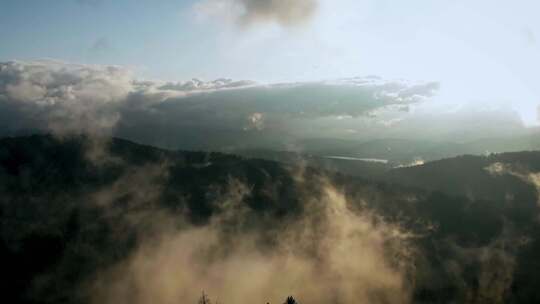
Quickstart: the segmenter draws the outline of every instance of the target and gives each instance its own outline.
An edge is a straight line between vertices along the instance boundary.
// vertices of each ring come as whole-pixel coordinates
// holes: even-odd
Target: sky
[[[486,108],[504,106],[517,110],[527,124],[537,124],[540,100],[539,74],[540,68],[540,20],[537,16],[540,9],[540,2],[533,0],[504,1],[500,0],[419,0],[401,1],[379,0],[170,0],[151,1],[71,0],[40,1],[0,0],[0,61],[50,59],[76,63],[125,66],[133,70],[138,77],[145,79],[175,80],[228,78],[269,83],[319,80],[358,76],[375,75],[388,79],[404,79],[414,81],[438,81],[441,89],[435,100],[437,106],[451,108],[470,103]]]

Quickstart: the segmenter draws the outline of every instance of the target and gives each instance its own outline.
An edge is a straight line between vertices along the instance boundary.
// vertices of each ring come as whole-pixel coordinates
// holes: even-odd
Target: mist
[[[183,225],[175,228],[165,224],[154,226],[154,233],[146,236],[139,247],[129,258],[99,275],[92,287],[93,303],[195,303],[203,291],[210,295],[212,300],[222,303],[245,303],[266,301],[272,303],[280,303],[286,295],[293,295],[305,303],[404,303],[409,301],[413,286],[408,277],[412,272],[415,249],[411,242],[413,235],[397,224],[388,223],[376,214],[369,211],[354,210],[343,193],[324,179],[319,180],[320,195],[311,195],[306,192],[302,200],[304,212],[299,217],[281,222],[263,218],[248,209],[242,201],[251,192],[248,186],[234,179],[229,181],[226,191],[215,200],[220,212],[212,217],[207,224],[200,226]],[[172,223],[165,219],[160,223]]]
[[[178,0],[141,1],[59,0],[55,1],[0,1],[0,246],[2,301],[15,304],[247,304],[327,304],[462,303],[467,304],[540,303],[540,88],[539,1],[454,0],[450,1],[328,0]]]

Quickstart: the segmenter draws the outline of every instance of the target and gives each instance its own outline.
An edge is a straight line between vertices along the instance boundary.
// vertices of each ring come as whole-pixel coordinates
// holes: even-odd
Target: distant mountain
[[[392,138],[363,141],[317,138],[300,141],[297,145],[299,150],[308,153],[316,155],[337,155],[364,158],[372,158],[385,159],[393,163],[407,164],[415,159],[420,159],[429,161],[458,156],[466,154],[483,155],[491,153],[514,152],[540,149],[540,136],[536,134],[518,136],[485,138],[460,142],[453,141],[416,140],[403,138],[397,139]]]
[[[264,149],[252,149],[250,150],[235,150],[234,153],[250,159],[264,159],[286,164],[294,165],[303,164],[303,165],[331,172],[337,172],[356,177],[360,177],[373,179],[380,176],[398,164],[382,161],[373,161],[368,159],[342,158],[338,156],[334,157],[330,155],[326,156],[295,152],[266,150]]]
[[[247,231],[258,236],[261,249],[266,253],[307,214],[313,213],[313,202],[321,199],[326,182],[343,193],[353,211],[365,214],[375,214],[372,225],[395,224],[414,236],[411,240],[415,247],[413,263],[406,276],[413,303],[532,303],[540,300],[540,293],[536,287],[540,277],[540,266],[536,258],[540,252],[537,194],[531,184],[515,175],[494,175],[483,169],[496,162],[526,167],[531,171],[540,170],[539,153],[529,152],[479,157],[466,156],[410,168],[392,170],[384,176],[385,183],[304,166],[292,160],[287,164],[218,153],[171,151],[141,145],[120,139],[77,137],[28,136],[0,139],[0,257],[5,263],[1,275],[4,286],[3,299],[8,303],[88,303],[93,299],[88,287],[99,274],[122,262],[139,247],[144,236],[154,236],[163,220],[155,215],[167,214],[179,229],[186,225],[205,228],[217,215],[228,212],[217,201],[237,199],[242,205],[233,211],[246,216],[228,217],[218,226],[224,237],[223,244],[234,244],[227,236],[236,231]],[[372,302],[385,302],[379,293],[373,295]],[[347,252],[347,256],[363,257],[362,252]],[[231,193],[231,186],[237,182],[243,186]],[[317,225],[309,233],[315,233],[325,225]],[[401,256],[393,256],[392,260],[401,261]],[[227,248],[221,248],[220,254],[227,253]]]
[[[519,152],[494,154],[486,156],[479,156],[467,155],[425,163],[425,165],[399,168],[388,171],[385,175],[386,181],[403,185],[418,187],[434,191],[441,191],[450,195],[466,196],[472,199],[482,199],[498,201],[516,200],[531,201],[537,195],[535,186],[533,181],[527,182],[529,175],[540,171],[540,151]],[[500,170],[504,169],[506,171],[493,172],[497,169],[489,166],[503,166]]]

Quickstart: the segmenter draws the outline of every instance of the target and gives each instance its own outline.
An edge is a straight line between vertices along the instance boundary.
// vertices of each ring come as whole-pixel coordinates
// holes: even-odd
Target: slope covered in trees
[[[145,285],[154,287],[152,279],[115,286],[127,280],[124,270],[120,276],[117,270],[126,267],[132,277],[138,272],[140,258],[160,262],[147,267],[162,267],[163,253],[190,251],[195,244],[212,268],[195,268],[201,272],[185,274],[196,295],[202,288],[222,299],[220,285],[198,286],[216,281],[203,274],[255,278],[267,276],[270,282],[284,282],[292,286],[274,286],[280,298],[289,293],[298,294],[304,304],[310,293],[308,286],[334,282],[335,291],[326,291],[324,298],[337,303],[347,303],[357,296],[359,302],[381,303],[402,300],[421,303],[534,302],[540,298],[536,285],[540,268],[535,258],[540,252],[537,193],[522,169],[506,166],[495,167],[491,173],[483,169],[494,163],[526,163],[530,172],[540,169],[537,154],[514,154],[479,160],[466,157],[449,160],[448,168],[467,168],[470,172],[457,179],[463,184],[466,179],[496,187],[490,191],[479,189],[471,196],[458,185],[440,186],[444,178],[453,179],[452,171],[437,164],[394,171],[389,184],[303,167],[216,153],[167,151],[122,140],[75,137],[58,139],[49,135],[0,139],[0,256],[7,262],[1,274],[7,303],[78,303],[107,302],[144,303]],[[300,261],[278,276],[271,265],[292,259]],[[372,260],[377,269],[366,272],[366,265],[352,265],[358,261],[375,257],[378,252],[383,262]],[[510,201],[502,185],[511,185],[517,190]],[[178,246],[161,242],[171,231],[175,233],[171,243],[180,242]],[[413,172],[427,170],[429,178],[419,179]],[[351,292],[359,286],[372,286],[359,295]],[[156,255],[140,249],[166,248]],[[171,288],[159,293],[182,297]],[[377,272],[389,274],[391,281],[379,279]],[[318,275],[308,272],[296,273],[300,269],[317,270]],[[312,265],[328,265],[332,270],[319,269]],[[247,251],[243,238],[252,240]],[[301,285],[293,285],[294,278],[301,278]],[[156,278],[178,275],[159,273]],[[407,187],[398,177],[411,182]],[[261,295],[260,302],[267,302],[266,295]],[[236,294],[228,294],[228,299],[235,299]]]

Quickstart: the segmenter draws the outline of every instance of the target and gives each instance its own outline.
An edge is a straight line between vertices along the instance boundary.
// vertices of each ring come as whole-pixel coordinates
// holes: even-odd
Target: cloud
[[[290,138],[311,136],[316,121],[330,117],[345,116],[353,118],[368,115],[388,107],[403,107],[423,101],[433,95],[438,87],[438,83],[413,83],[360,77],[335,81],[273,84],[263,85],[244,80],[237,81],[223,78],[212,81],[192,80],[180,82],[169,82],[138,80],[130,70],[119,66],[84,65],[50,61],[40,61],[28,62],[17,61],[0,63],[0,118],[1,136],[25,133],[48,132],[58,135],[78,134],[113,135],[163,147],[191,149],[219,149],[226,147],[246,146],[281,142]]]
[[[21,101],[30,100],[38,100],[44,97],[46,93],[46,89],[40,85],[36,85],[30,82],[26,81],[21,81],[15,84],[7,84],[5,88],[7,95],[11,98],[15,100]]]
[[[157,87],[162,90],[185,91],[204,91],[221,89],[230,88],[235,88],[251,86],[256,84],[255,82],[246,80],[240,81],[234,81],[231,79],[221,78],[213,81],[207,82],[195,78],[189,81],[181,82],[169,82],[165,84]]]
[[[285,26],[291,26],[300,24],[309,20],[314,14],[317,8],[317,0],[241,0],[245,11],[242,16],[243,22],[248,23],[273,21]]]
[[[133,88],[130,72],[122,68],[113,66],[96,66],[70,65],[58,62],[9,62],[0,64],[0,101],[11,115],[4,117],[8,128],[13,128],[9,124],[16,123],[27,129],[45,130],[60,134],[75,132],[92,132],[98,130],[110,129],[119,119],[118,113],[115,109]]]
[[[237,22],[242,26],[249,26],[260,23],[276,23],[285,27],[297,26],[307,22],[315,15],[318,5],[318,0],[203,0],[196,3],[194,7],[196,15],[200,19],[211,19],[220,18],[220,20]]]
[[[5,109],[3,118],[6,129],[22,129],[52,132],[60,135],[74,133],[109,134],[121,118],[123,110],[134,103],[133,98],[141,94],[145,96],[146,106],[158,100],[185,92],[214,90],[251,84],[246,82],[236,82],[226,79],[222,79],[207,83],[200,81],[161,85],[157,83],[136,81],[130,70],[117,66],[82,65],[51,61],[42,61],[26,62],[17,61],[0,63],[0,106]],[[175,91],[174,94],[166,91]]]

